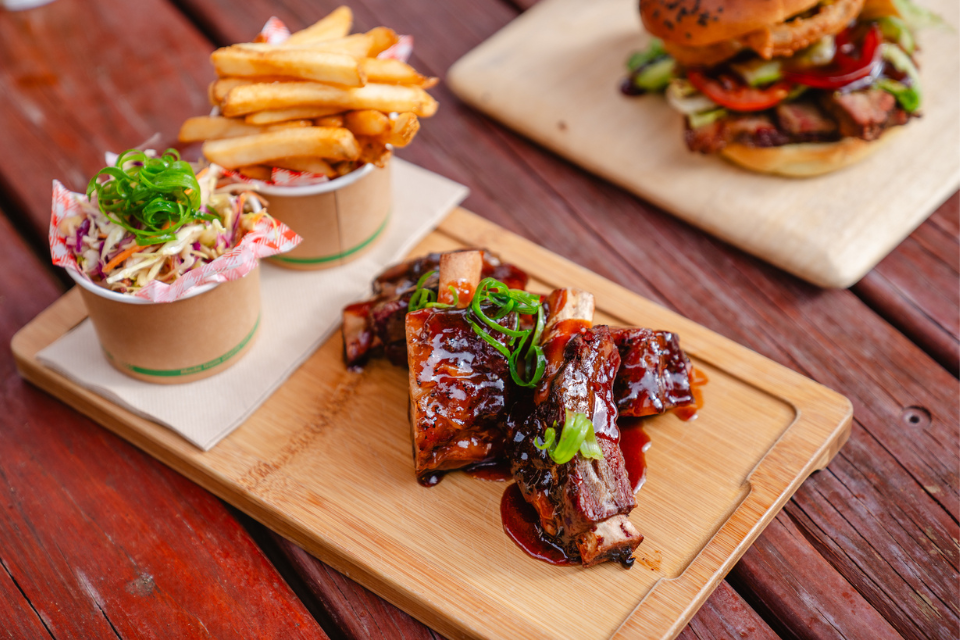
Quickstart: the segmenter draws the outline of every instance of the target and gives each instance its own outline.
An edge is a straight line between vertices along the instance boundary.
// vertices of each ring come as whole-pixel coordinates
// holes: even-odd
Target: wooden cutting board
[[[641,29],[636,0],[543,0],[451,67],[446,81],[463,100],[573,162],[617,184],[711,234],[819,286],[849,287],[880,261],[960,186],[960,55],[960,4],[953,0],[918,0],[940,14],[949,26],[924,30],[919,34],[924,96],[923,117],[910,123],[866,161],[842,171],[818,178],[794,179],[754,174],[719,159],[689,152],[682,140],[682,118],[658,95],[629,99],[618,92],[628,54],[647,45],[649,38]]]
[[[384,362],[373,362],[360,374],[344,369],[339,333],[322,346],[247,422],[208,453],[200,451],[169,430],[133,415],[42,366],[34,356],[87,315],[76,290],[69,292],[18,333],[11,344],[22,375],[447,636],[454,638],[673,638],[808,475],[827,464],[849,435],[853,409],[845,397],[463,210],[455,210],[411,255],[470,246],[486,247],[531,273],[531,290],[543,292],[565,285],[595,293],[598,323],[644,326],[677,332],[696,367],[709,376],[699,417],[686,423],[671,415],[649,419],[648,475],[631,518],[645,538],[631,571],[610,563],[589,569],[551,566],[525,556],[502,532],[499,507],[505,485],[453,472],[434,488],[422,488],[414,479],[407,411],[407,373]]]

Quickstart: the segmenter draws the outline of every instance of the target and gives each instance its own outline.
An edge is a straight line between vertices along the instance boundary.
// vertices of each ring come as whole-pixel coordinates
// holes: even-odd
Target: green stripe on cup
[[[145,368],[117,361],[112,355],[104,349],[105,355],[124,369],[143,375],[161,377],[175,377],[186,376],[202,372],[218,366],[229,360],[236,355],[249,343],[256,333],[260,322],[259,314],[252,330],[241,342],[229,351],[221,356],[202,364],[182,369],[170,369],[162,370]]]
[[[349,256],[363,249],[374,241],[383,231],[386,227],[390,217],[388,213],[388,215],[378,229],[368,238],[356,246],[340,253],[328,256],[306,258],[290,257],[282,255],[275,255],[269,259],[281,262],[299,264],[317,264],[329,262],[341,259]]]

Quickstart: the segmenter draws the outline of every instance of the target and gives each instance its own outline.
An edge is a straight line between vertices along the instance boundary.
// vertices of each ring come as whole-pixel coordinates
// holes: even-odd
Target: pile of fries
[[[238,44],[217,50],[210,56],[219,77],[210,87],[210,101],[223,115],[188,118],[179,132],[180,142],[203,142],[203,155],[212,162],[255,179],[270,180],[273,167],[334,177],[342,176],[368,163],[382,167],[391,155],[390,147],[406,147],[419,129],[419,118],[433,116],[438,103],[424,90],[436,84],[436,78],[426,78],[402,60],[378,56],[398,43],[398,36],[388,28],[378,27],[367,32],[349,35],[354,20],[350,8],[343,6],[279,44],[259,42]]]

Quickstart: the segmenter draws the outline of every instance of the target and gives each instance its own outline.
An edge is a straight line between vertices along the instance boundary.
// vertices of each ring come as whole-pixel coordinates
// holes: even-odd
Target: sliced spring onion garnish
[[[491,329],[509,337],[508,346],[504,347],[477,322],[468,316],[471,325],[481,338],[493,345],[507,358],[512,379],[518,386],[533,387],[540,381],[545,370],[546,360],[539,343],[545,324],[542,305],[537,294],[510,288],[505,284],[493,278],[485,278],[479,283],[470,307],[473,316]],[[520,330],[519,325],[519,315],[536,315],[535,328]],[[510,328],[498,322],[506,317],[514,312]],[[522,358],[527,379],[520,375],[518,362]],[[487,314],[492,310],[492,315]]]
[[[505,284],[493,278],[485,278],[479,283],[466,316],[468,322],[480,338],[492,346],[508,360],[511,377],[518,386],[533,387],[539,382],[545,372],[546,360],[539,343],[545,324],[542,305],[538,295],[524,291],[511,289]],[[408,305],[409,312],[427,308],[451,308],[459,306],[459,294],[453,286],[449,287],[456,301],[452,304],[438,303],[434,291],[425,288],[425,283],[438,272],[434,270],[424,275],[419,279]],[[519,329],[519,315],[535,315],[537,320],[533,329]],[[491,330],[507,337],[506,345],[492,335]],[[498,322],[512,313],[509,327]],[[521,375],[518,363],[523,360],[526,379]]]
[[[555,427],[550,427],[545,430],[543,442],[538,438],[533,444],[540,450],[546,450],[553,461],[558,464],[563,464],[573,459],[578,452],[584,457],[590,459],[602,459],[602,453],[596,438],[592,422],[585,414],[571,411],[567,409],[559,440],[557,440]]]
[[[88,199],[96,191],[99,209],[113,222],[132,234],[140,246],[159,244],[176,240],[176,232],[186,224],[199,220],[213,220],[216,216],[200,212],[201,190],[191,165],[181,159],[177,150],[168,149],[161,157],[151,157],[139,150],[129,150],[119,156],[115,166],[102,169],[89,182],[87,190]],[[100,181],[101,176],[106,176],[108,180]]]

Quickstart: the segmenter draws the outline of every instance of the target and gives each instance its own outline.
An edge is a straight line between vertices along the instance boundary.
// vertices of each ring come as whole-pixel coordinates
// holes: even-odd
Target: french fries
[[[211,56],[211,60],[218,75],[222,77],[238,77],[279,76],[332,83],[352,87],[363,86],[366,82],[366,76],[354,57],[340,52],[290,49],[278,49],[263,51],[253,51],[236,47],[227,47],[216,50]]]
[[[397,34],[391,29],[384,27],[378,27],[369,31],[365,34],[372,40],[371,45],[366,55],[369,57],[374,58],[384,51],[395,45],[399,40]]]
[[[358,110],[347,112],[344,116],[344,126],[356,135],[376,137],[389,132],[391,128],[391,122],[389,117],[380,111],[374,110]]]
[[[360,69],[370,83],[412,85],[427,88],[434,86],[437,82],[437,78],[428,78],[420,74],[409,65],[399,60],[393,59],[365,58],[360,61]]]
[[[269,164],[281,158],[303,156],[324,158],[341,161],[359,159],[360,149],[356,139],[346,128],[304,127],[270,132],[255,135],[217,140],[209,140],[203,144],[203,153],[210,161],[228,169],[233,169],[249,165]]]
[[[183,123],[178,137],[179,141],[185,143],[253,135],[279,129],[312,126],[313,122],[309,120],[290,120],[267,126],[259,126],[247,124],[242,120],[212,116],[201,116],[188,119]]]
[[[344,116],[339,114],[322,117],[317,119],[313,122],[316,126],[337,127],[344,127]]]
[[[420,127],[419,120],[415,114],[411,113],[402,113],[392,120],[390,130],[384,134],[377,136],[381,141],[394,147],[399,148],[407,146],[413,139]]]
[[[420,87],[400,85],[372,84],[354,88],[343,88],[315,82],[286,82],[282,83],[242,85],[231,89],[220,106],[225,116],[232,117],[264,110],[286,109],[301,106],[338,107],[344,110],[374,109],[386,112],[412,112],[419,117],[430,117],[437,111],[437,102]]]
[[[380,140],[376,138],[366,138],[362,137],[357,139],[359,146],[359,154],[358,159],[364,163],[370,163],[382,168],[390,157],[391,153],[390,149]]]
[[[341,6],[311,26],[291,35],[284,44],[289,46],[327,41],[347,36],[351,30],[353,19],[352,10],[346,6]]]
[[[186,143],[203,141],[203,154],[212,162],[257,179],[269,180],[274,167],[334,177],[344,175],[367,163],[383,166],[391,157],[391,149],[409,145],[419,129],[420,118],[433,116],[439,105],[425,90],[435,85],[438,79],[423,75],[402,60],[377,57],[401,41],[390,28],[377,27],[364,33],[350,34],[354,16],[348,7],[341,7],[280,43],[269,43],[260,35],[254,43],[239,43],[216,50],[210,59],[219,78],[209,86],[209,100],[219,115],[190,118],[180,127],[179,140]]]
[[[280,110],[265,110],[250,114],[245,116],[244,120],[247,124],[264,125],[285,122],[283,121],[306,119],[317,119],[340,113],[344,110],[337,107],[295,107],[295,108]]]

